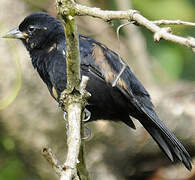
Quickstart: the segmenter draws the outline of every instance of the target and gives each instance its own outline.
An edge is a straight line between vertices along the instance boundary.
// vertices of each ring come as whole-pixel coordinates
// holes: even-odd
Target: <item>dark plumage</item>
[[[131,116],[137,119],[144,127],[157,143],[171,161],[180,160],[185,165],[187,169],[191,170],[191,160],[190,156],[183,146],[170,130],[165,125],[158,117],[153,108],[153,106],[148,93],[143,86],[137,79],[128,66],[126,68],[120,77],[115,87],[112,87],[112,83],[121,69],[122,65],[117,54],[93,39],[86,36],[80,35],[79,38],[81,62],[81,74],[90,77],[89,81],[87,85],[87,89],[92,95],[88,101],[89,104],[86,108],[90,111],[92,115],[90,120],[105,119],[116,121],[121,121],[133,128],[135,127],[130,117]],[[45,82],[52,96],[58,101],[60,94],[66,87],[66,75],[65,52],[66,45],[63,27],[59,20],[58,20],[46,13],[38,12],[27,16],[17,29],[11,31],[4,37],[11,37],[21,39],[30,54],[33,66],[38,72],[43,81]]]

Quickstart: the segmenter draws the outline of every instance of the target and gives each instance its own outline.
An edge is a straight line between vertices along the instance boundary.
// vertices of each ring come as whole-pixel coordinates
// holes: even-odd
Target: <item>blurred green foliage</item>
[[[186,0],[145,0],[132,0],[132,3],[134,8],[139,10],[143,15],[152,20],[161,19],[180,19],[188,21],[193,21],[194,17],[194,8],[191,3],[190,1]]]
[[[5,134],[1,128],[0,139],[0,165],[0,180],[27,180],[25,179],[31,180],[35,179],[37,180],[41,180],[41,178],[33,171],[32,173],[31,170],[32,168],[25,164],[25,162],[22,157],[21,159],[21,154],[17,153],[19,152],[17,148],[13,138],[6,135],[6,132]]]

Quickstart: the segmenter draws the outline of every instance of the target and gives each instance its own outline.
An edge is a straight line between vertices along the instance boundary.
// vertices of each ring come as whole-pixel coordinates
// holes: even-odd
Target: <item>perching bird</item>
[[[81,63],[81,74],[90,77],[87,86],[87,91],[91,93],[91,96],[86,107],[91,113],[91,117],[90,121],[101,119],[117,121],[121,121],[135,129],[135,126],[130,118],[132,117],[136,118],[143,126],[153,138],[161,149],[171,161],[178,160],[182,162],[188,170],[192,170],[191,160],[190,156],[184,147],[171,131],[170,131],[158,117],[154,110],[150,97],[148,93],[138,79],[137,79],[128,66],[127,66],[114,87],[112,85],[118,74],[123,66],[117,54],[100,43],[89,37],[80,34],[79,40]],[[66,88],[66,62],[65,64],[66,43],[64,29],[60,21],[48,14],[43,12],[36,12],[26,17],[17,28],[8,32],[4,37],[7,38],[16,38],[22,40],[26,48],[29,52],[33,65],[48,88],[52,96],[59,102],[60,93]]]

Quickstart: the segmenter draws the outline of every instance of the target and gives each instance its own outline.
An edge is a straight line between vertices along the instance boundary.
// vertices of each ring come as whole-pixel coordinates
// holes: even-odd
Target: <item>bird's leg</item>
[[[86,122],[90,120],[91,116],[91,112],[85,108],[84,111],[85,115],[85,119],[82,120],[85,122]]]

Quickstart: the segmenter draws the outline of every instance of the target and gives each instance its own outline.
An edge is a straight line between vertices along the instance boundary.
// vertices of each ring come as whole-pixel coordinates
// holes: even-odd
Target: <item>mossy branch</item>
[[[83,134],[83,123],[81,123],[82,119],[82,112],[86,104],[86,97],[83,88],[86,87],[86,83],[81,83],[81,84],[85,84],[85,87],[81,88],[80,84],[80,60],[79,41],[76,24],[75,25],[75,20],[74,16],[75,16],[74,10],[71,6],[71,0],[64,0],[63,3],[61,0],[57,0],[57,5],[58,13],[62,19],[64,24],[66,40],[66,61],[67,69],[66,67],[67,73],[67,85],[66,90],[62,93],[61,98],[67,112],[67,118],[69,129],[68,137],[67,141],[68,149],[66,161],[63,165],[64,172],[62,174],[60,178],[62,180],[67,179],[82,179],[88,179],[88,173],[83,174],[83,169],[86,169],[85,164],[82,164],[84,157],[83,150],[81,144],[81,134]],[[82,156],[79,156],[79,152],[82,154]],[[65,7],[61,5],[64,3]],[[61,13],[62,11],[67,13]],[[76,165],[79,164],[79,166]],[[87,172],[87,170],[84,171]]]
[[[67,144],[68,149],[67,150],[66,161],[60,166],[54,154],[51,149],[45,148],[43,152],[44,156],[52,166],[57,174],[60,178],[60,180],[73,180],[71,179],[80,180],[88,180],[89,178],[87,170],[85,165],[84,148],[84,142],[82,142],[82,136],[84,133],[84,126],[82,122],[82,118],[84,117],[83,111],[85,107],[89,94],[85,90],[87,83],[88,79],[84,75],[81,82],[80,71],[80,61],[79,40],[74,16],[75,16],[74,10],[71,5],[73,1],[69,0],[57,0],[57,10],[59,15],[62,20],[64,27],[66,39],[66,51],[64,54],[64,61],[66,61],[66,66],[67,82],[66,89],[62,92],[61,96],[61,100],[63,109],[67,112],[68,131]]]

